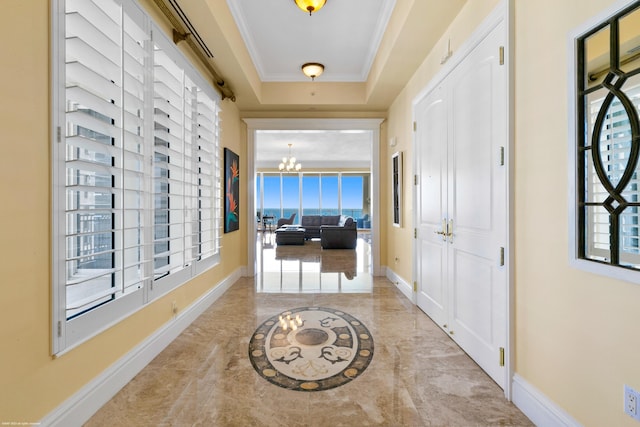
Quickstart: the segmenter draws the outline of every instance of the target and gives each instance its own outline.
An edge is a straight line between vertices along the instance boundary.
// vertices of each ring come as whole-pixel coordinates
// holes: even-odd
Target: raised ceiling
[[[330,112],[351,113],[384,113],[441,37],[467,0],[328,0],[325,6],[311,16],[298,9],[293,0],[169,0],[178,5],[214,56],[210,61],[235,94],[237,107],[243,117],[274,112],[281,114],[313,114]],[[303,76],[299,67],[306,62],[322,62],[327,70],[313,82]]]
[[[329,0],[325,6],[311,16],[300,11],[294,4],[293,0],[277,1],[251,0],[226,0],[261,80],[265,82],[308,82],[309,78],[300,73],[301,66],[308,62],[318,62],[325,65],[325,71],[317,80],[324,82],[365,82],[367,77],[396,0]]]

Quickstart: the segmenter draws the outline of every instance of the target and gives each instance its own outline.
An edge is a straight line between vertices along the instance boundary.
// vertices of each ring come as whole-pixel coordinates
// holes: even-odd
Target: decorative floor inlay
[[[308,391],[320,391],[340,386],[356,378],[364,372],[373,357],[374,345],[370,332],[360,321],[343,311],[320,307],[305,307],[292,309],[276,315],[267,320],[256,329],[249,343],[249,358],[256,371],[264,378],[274,384],[291,390]]]

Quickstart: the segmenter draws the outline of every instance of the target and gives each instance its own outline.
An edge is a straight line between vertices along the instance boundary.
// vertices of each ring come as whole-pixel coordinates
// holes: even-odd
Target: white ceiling
[[[343,169],[356,168],[369,168],[371,164],[371,131],[350,131],[304,130],[300,131],[274,130],[257,131],[256,140],[256,168],[261,169],[271,169],[276,168],[284,156],[288,156],[289,150],[288,143],[292,144],[291,153],[302,166],[303,170],[311,168],[316,169],[339,167]]]
[[[292,82],[310,80],[300,72],[302,64],[309,62],[319,62],[325,66],[325,71],[317,80],[322,81],[365,82],[395,4],[395,0],[328,0],[325,6],[310,16],[296,7],[293,0],[226,0],[259,75],[262,81]]]

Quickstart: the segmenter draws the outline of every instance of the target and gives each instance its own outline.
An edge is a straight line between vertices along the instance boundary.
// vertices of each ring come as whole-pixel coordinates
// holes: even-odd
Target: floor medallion
[[[373,357],[374,347],[373,339],[367,328],[357,319],[343,311],[321,307],[306,307],[292,309],[276,315],[267,320],[256,329],[249,343],[249,358],[256,371],[264,378],[274,384],[288,389],[302,391],[319,391],[334,388],[353,380],[363,373]]]

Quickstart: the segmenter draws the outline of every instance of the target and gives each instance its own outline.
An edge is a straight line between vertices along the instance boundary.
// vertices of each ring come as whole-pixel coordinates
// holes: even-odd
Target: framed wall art
[[[239,156],[228,148],[224,148],[224,161],[225,197],[224,220],[224,233],[228,233],[239,229]]]
[[[393,225],[399,227],[401,226],[402,212],[402,187],[403,175],[402,152],[397,152],[392,155],[392,194],[393,210],[392,215],[393,221]]]

